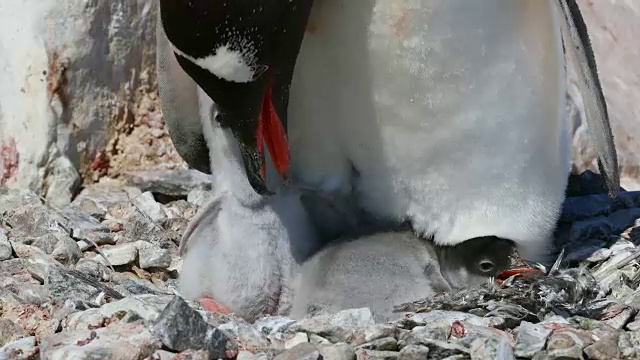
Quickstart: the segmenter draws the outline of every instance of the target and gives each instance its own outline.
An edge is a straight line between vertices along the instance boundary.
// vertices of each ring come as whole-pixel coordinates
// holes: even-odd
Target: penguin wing
[[[205,222],[208,224],[215,224],[215,219],[218,215],[222,207],[222,197],[218,197],[213,199],[198,212],[188,225],[183,234],[180,240],[178,252],[183,256],[187,249],[187,246],[193,234],[200,225]]]
[[[596,63],[586,25],[579,8],[575,0],[558,0],[562,15],[562,25],[565,53],[569,54],[577,66],[578,81],[585,108],[586,122],[598,156],[598,165],[610,197],[615,197],[620,187],[620,179],[617,156],[606,103],[598,76]]]
[[[177,151],[190,167],[207,174],[211,173],[208,148],[206,144],[200,119],[199,105],[200,105],[197,93],[198,87],[195,81],[182,69],[175,56],[174,50],[165,33],[160,16],[160,8],[157,12],[156,37],[156,61],[158,76],[158,85],[163,115],[165,119],[171,139]]]

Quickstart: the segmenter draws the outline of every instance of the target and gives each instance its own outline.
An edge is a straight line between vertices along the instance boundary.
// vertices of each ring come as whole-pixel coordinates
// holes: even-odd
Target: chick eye
[[[481,272],[485,273],[489,273],[495,270],[495,265],[492,261],[485,259],[483,260],[481,260],[478,265]]]

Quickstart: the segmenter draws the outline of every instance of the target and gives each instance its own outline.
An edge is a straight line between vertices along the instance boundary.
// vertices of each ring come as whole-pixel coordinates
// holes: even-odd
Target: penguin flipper
[[[194,217],[188,225],[183,234],[180,240],[178,251],[180,255],[184,255],[187,249],[187,246],[195,230],[199,227],[201,223],[206,222],[211,224],[215,223],[215,219],[219,214],[222,208],[222,201],[221,197],[217,197],[204,206]]]
[[[563,39],[565,50],[578,66],[577,72],[579,85],[585,108],[586,122],[598,156],[599,169],[610,197],[615,197],[620,187],[620,178],[617,155],[609,118],[607,107],[599,79],[595,58],[584,19],[575,0],[558,0],[562,15],[562,20]]]
[[[158,7],[157,12],[156,37],[156,61],[159,93],[162,111],[172,142],[178,153],[191,168],[207,174],[211,173],[208,147],[205,140],[200,119],[198,93],[198,87],[196,83],[180,66],[175,56],[173,48],[164,31],[160,15],[160,10]]]

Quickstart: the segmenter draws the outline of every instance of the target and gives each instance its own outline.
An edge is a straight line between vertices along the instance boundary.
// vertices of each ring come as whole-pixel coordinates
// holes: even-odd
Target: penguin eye
[[[485,260],[481,260],[478,265],[481,272],[486,273],[490,273],[495,270],[495,264],[491,261],[487,259],[483,259]]]

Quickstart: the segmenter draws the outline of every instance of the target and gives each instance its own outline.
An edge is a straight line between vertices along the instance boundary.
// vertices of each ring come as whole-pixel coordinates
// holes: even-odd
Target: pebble
[[[6,235],[0,232],[0,261],[11,259],[13,255],[13,250],[11,245]]]
[[[133,263],[137,258],[138,254],[138,250],[137,246],[133,243],[127,243],[129,244],[118,245],[111,247],[107,248],[103,248],[102,251],[107,259],[109,264],[113,266],[118,266],[127,265]],[[95,256],[95,260],[106,263],[105,259],[100,255]]]
[[[237,354],[237,350],[236,346],[230,338],[222,331],[207,324],[202,316],[197,311],[193,309],[181,298],[176,296],[165,308],[158,317],[153,326],[153,332],[162,342],[167,348],[176,351],[183,351],[191,349],[204,350],[208,351],[210,357],[226,359],[235,357]]]
[[[365,328],[375,324],[371,311],[367,308],[362,308],[358,309],[350,309],[341,311],[332,315],[323,314],[304,319],[291,326],[298,331],[319,334],[324,337],[333,342],[344,342],[349,343],[355,340],[361,334],[363,334]]]
[[[169,250],[160,248],[151,243],[142,241],[139,241],[135,243],[138,250],[139,264],[140,268],[145,269],[155,268],[162,269],[167,269],[171,265],[172,261],[171,254]]]
[[[544,326],[539,324],[533,324],[524,320],[520,325],[517,331],[515,350],[515,355],[519,357],[531,358],[538,352],[544,349],[546,343],[549,336],[551,335],[552,331]]]
[[[417,345],[408,345],[403,348],[400,352],[398,356],[398,360],[420,360],[427,359],[429,354],[429,349],[427,346]]]
[[[85,330],[67,331],[51,335],[43,338],[40,343],[40,358],[50,360],[83,359],[108,359],[137,360],[151,356],[162,345],[143,324],[138,322],[129,324],[123,323],[116,323],[104,328],[93,330]]]

